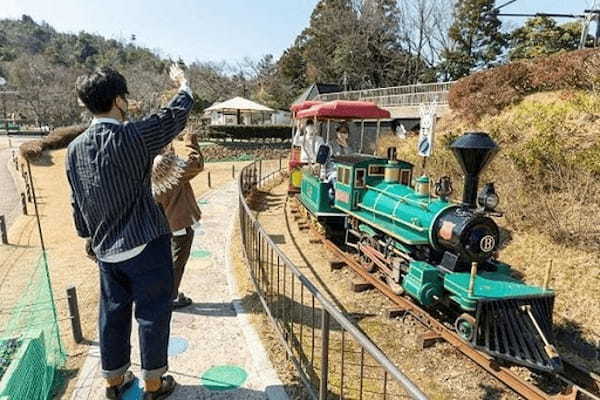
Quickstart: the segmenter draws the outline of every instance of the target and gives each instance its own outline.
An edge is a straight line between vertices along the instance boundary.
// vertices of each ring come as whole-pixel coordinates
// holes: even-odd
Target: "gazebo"
[[[241,97],[236,97],[226,101],[214,104],[206,109],[205,112],[211,112],[211,125],[252,125],[254,121],[252,116],[257,115],[262,116],[259,120],[262,125],[266,120],[270,121],[270,115],[276,111],[263,105]],[[269,118],[264,118],[268,114]]]

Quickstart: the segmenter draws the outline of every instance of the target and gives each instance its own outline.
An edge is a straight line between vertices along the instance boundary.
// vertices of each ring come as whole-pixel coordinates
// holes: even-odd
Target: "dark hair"
[[[313,125],[314,123],[315,122],[311,119],[308,119],[306,123],[307,127],[309,125]]]
[[[118,96],[122,96],[128,94],[127,84],[125,78],[117,71],[107,67],[98,69],[89,75],[83,75],[78,78],[76,82],[76,88],[78,96],[92,114],[99,114],[109,112],[111,109],[114,101]]]

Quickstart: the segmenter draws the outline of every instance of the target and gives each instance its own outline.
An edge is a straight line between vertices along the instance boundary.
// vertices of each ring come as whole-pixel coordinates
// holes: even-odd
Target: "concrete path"
[[[0,137],[0,214],[6,217],[7,228],[9,228],[16,218],[21,214],[20,201],[20,197],[13,178],[8,168],[13,151],[18,154],[18,146],[25,141],[32,140],[31,138],[18,138],[12,137],[10,143],[13,147],[9,149],[9,142],[8,137]]]
[[[7,225],[9,228],[15,218],[19,215],[19,206],[20,198],[16,188],[15,183],[8,169],[8,163],[10,162],[13,149],[0,150],[0,215],[5,215]]]
[[[287,396],[277,375],[273,368],[255,331],[250,324],[237,297],[229,255],[229,245],[238,206],[237,188],[234,183],[223,188],[210,192],[199,201],[203,214],[201,227],[197,229],[190,260],[187,265],[181,288],[195,303],[182,310],[173,313],[169,354],[170,372],[180,384],[170,399],[277,399],[286,400]],[[88,357],[80,373],[72,399],[102,399],[104,395],[104,382],[99,375],[99,351],[96,345],[91,347]],[[132,338],[132,360],[134,373],[139,376],[139,350],[137,336],[135,332]],[[141,399],[141,382],[136,382],[126,395],[125,399]]]

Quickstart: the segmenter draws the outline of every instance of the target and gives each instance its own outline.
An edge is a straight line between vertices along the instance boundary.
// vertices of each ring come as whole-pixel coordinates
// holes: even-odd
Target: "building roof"
[[[318,95],[322,94],[333,93],[342,91],[342,89],[339,85],[333,84],[314,83],[301,94],[292,104],[300,103],[307,100],[311,100],[315,99]]]
[[[268,107],[263,105],[241,97],[236,97],[229,100],[222,102],[213,104],[204,111],[222,111],[229,110],[252,111],[269,112],[273,112],[274,110]]]

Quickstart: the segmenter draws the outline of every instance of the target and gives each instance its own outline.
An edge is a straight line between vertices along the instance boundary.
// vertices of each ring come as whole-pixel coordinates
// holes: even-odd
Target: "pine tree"
[[[458,0],[455,5],[454,14],[454,22],[451,26],[448,33],[450,39],[453,43],[453,48],[445,51],[442,56],[442,69],[449,78],[457,79],[467,75],[473,70],[487,68],[496,65],[506,43],[505,35],[500,31],[501,21],[492,13],[494,6],[494,0]]]
[[[558,25],[554,19],[547,17],[536,17],[527,20],[523,26],[513,31],[510,35],[510,41],[509,56],[510,60],[529,58],[556,53],[560,51],[577,49],[579,45],[581,34],[581,24],[576,22],[566,23],[562,25]]]

